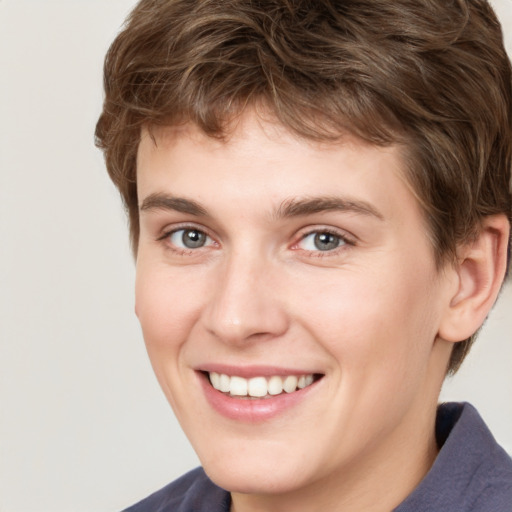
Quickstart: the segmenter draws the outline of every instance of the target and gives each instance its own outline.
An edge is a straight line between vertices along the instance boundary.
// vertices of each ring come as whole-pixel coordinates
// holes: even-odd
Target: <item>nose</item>
[[[203,312],[204,325],[209,332],[223,342],[235,345],[246,345],[257,340],[261,341],[278,337],[285,333],[288,328],[289,320],[280,287],[281,282],[279,269],[263,258],[239,254],[224,262],[215,282],[216,286]]]

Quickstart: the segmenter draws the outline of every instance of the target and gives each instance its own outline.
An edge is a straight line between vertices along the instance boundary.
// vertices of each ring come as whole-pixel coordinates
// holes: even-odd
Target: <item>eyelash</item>
[[[320,228],[310,229],[300,235],[299,241],[293,244],[292,249],[295,249],[302,242],[312,235],[318,235],[325,234],[334,236],[340,240],[340,245],[332,249],[323,251],[321,250],[308,250],[304,249],[311,257],[321,258],[339,255],[340,251],[346,251],[348,248],[356,245],[355,239],[346,234],[331,228]]]
[[[311,250],[303,249],[304,252],[313,257],[322,258],[337,255],[342,251],[345,251],[349,247],[356,245],[356,241],[345,233],[340,232],[331,228],[314,228],[302,233],[298,241],[293,243],[291,247],[292,250],[301,250],[298,245],[312,235],[326,234],[334,236],[340,240],[340,245],[332,249],[323,251],[321,250]],[[184,248],[178,247],[170,242],[170,237],[180,231],[196,231],[203,234],[216,244],[215,239],[210,235],[206,229],[193,225],[180,225],[166,231],[160,236],[156,240],[165,244],[166,248],[180,255],[191,255],[197,252],[206,246],[201,246],[197,248]]]
[[[155,240],[158,242],[162,242],[166,248],[179,255],[191,255],[195,253],[203,247],[193,248],[184,248],[178,247],[170,242],[170,237],[178,232],[183,231],[196,231],[203,234],[212,241],[215,242],[214,238],[210,235],[206,229],[193,225],[180,225],[166,231],[160,236]]]

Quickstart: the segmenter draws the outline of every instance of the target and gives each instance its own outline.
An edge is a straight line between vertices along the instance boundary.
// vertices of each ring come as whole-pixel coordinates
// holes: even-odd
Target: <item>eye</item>
[[[309,251],[320,251],[325,252],[334,250],[347,243],[345,239],[340,235],[332,233],[328,231],[315,231],[304,236],[298,245],[301,249]]]
[[[191,228],[187,229],[179,229],[172,232],[167,236],[171,244],[181,249],[196,249],[210,245],[213,241],[207,234],[200,230]]]

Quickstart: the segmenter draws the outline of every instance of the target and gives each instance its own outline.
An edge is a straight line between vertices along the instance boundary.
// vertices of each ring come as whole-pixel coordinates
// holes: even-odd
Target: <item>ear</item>
[[[503,282],[506,270],[510,225],[506,215],[501,214],[485,217],[482,222],[476,239],[458,248],[458,262],[452,269],[456,276],[450,299],[450,303],[443,316],[438,333],[441,338],[453,342],[463,341],[473,335],[482,325],[495,302]]]

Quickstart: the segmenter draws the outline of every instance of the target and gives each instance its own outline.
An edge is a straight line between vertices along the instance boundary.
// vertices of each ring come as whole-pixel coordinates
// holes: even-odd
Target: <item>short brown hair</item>
[[[407,172],[410,183],[423,209],[438,264],[455,258],[457,246],[473,237],[483,217],[502,212],[512,219],[511,169],[512,163],[512,83],[510,63],[505,52],[500,25],[487,0],[165,0],[141,0],[108,51],[104,71],[105,103],[96,128],[96,144],[104,151],[108,172],[120,191],[129,216],[132,245],[136,253],[139,231],[138,204],[136,185],[136,156],[142,128],[192,122],[212,137],[225,138],[230,121],[248,106],[264,106],[278,121],[300,136],[317,140],[335,140],[348,132],[376,145],[402,144],[406,149]],[[472,344],[472,338],[455,345],[448,370],[456,371]]]

